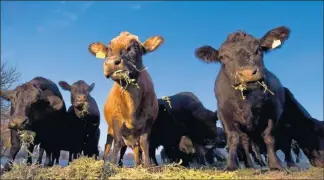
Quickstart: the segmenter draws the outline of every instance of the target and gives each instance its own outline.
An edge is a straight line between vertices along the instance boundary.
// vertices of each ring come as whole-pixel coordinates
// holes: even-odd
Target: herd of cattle
[[[182,165],[187,166],[192,162],[213,164],[215,155],[218,161],[227,161],[226,170],[236,170],[238,166],[238,159],[243,162],[247,168],[254,167],[250,154],[257,165],[266,166],[262,156],[263,154],[270,170],[282,170],[283,166],[276,153],[278,149],[283,152],[288,167],[297,167],[291,155],[292,144],[295,153],[301,149],[314,167],[324,167],[324,122],[312,117],[295,98],[288,88],[284,87],[276,76],[265,67],[263,60],[263,55],[280,47],[288,38],[290,31],[287,27],[281,26],[269,31],[260,39],[241,31],[237,31],[230,34],[218,50],[206,45],[196,49],[195,56],[207,63],[217,62],[222,65],[215,82],[214,89],[218,109],[214,111],[206,109],[198,98],[192,92],[180,92],[165,98],[158,99],[156,95],[153,82],[143,63],[142,56],[156,50],[165,40],[159,36],[152,36],[144,42],[140,41],[138,37],[128,32],[122,32],[106,46],[102,43],[96,42],[90,44],[88,50],[97,58],[104,59],[103,66],[104,77],[112,79],[114,83],[108,95],[104,108],[104,116],[108,125],[108,130],[103,158],[107,162],[109,153],[109,162],[122,166],[125,152],[128,146],[133,149],[135,166],[142,164],[146,167],[154,164],[158,165],[155,155],[155,150],[160,146],[164,146],[161,152],[162,160],[168,159],[172,162],[178,162],[182,159]],[[8,161],[5,166],[5,170],[10,170],[12,163],[21,147],[19,134],[21,130],[33,130],[36,134],[34,145],[29,146],[31,152],[36,144],[40,144],[41,150],[46,152],[46,158],[44,166],[51,166],[59,160],[61,150],[69,151],[69,162],[76,158],[82,153],[86,156],[93,156],[98,157],[98,150],[100,114],[97,104],[90,94],[94,88],[94,84],[89,85],[81,80],[71,85],[61,80],[58,84],[61,88],[71,93],[71,105],[67,110],[58,86],[50,80],[42,77],[36,77],[30,81],[17,87],[13,90],[1,91],[1,97],[11,102],[10,120],[11,144]],[[214,153],[220,148],[225,148],[226,145],[228,150],[228,158]],[[215,126],[219,118],[224,129]],[[42,152],[37,163],[41,163]],[[30,155],[27,162],[31,163]]]

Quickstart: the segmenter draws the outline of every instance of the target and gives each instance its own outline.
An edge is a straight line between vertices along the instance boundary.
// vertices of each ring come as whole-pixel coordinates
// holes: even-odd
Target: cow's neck
[[[123,106],[126,106],[128,110],[129,114],[129,118],[125,118],[125,124],[128,129],[134,129],[142,128],[141,126],[146,124],[142,122],[138,122],[143,120],[145,119],[141,118],[142,114],[145,113],[145,107],[151,105],[146,103],[145,99],[149,99],[152,94],[150,93],[154,93],[154,89],[150,90],[151,84],[152,82],[147,72],[143,71],[142,73],[141,71],[137,80],[137,84],[138,86],[130,84],[128,85],[126,89],[122,88],[122,87],[119,83],[115,82],[116,85],[120,92],[121,99]]]
[[[83,116],[81,112],[82,112],[82,111],[75,107],[73,107],[74,114],[79,118],[84,118],[84,114]]]

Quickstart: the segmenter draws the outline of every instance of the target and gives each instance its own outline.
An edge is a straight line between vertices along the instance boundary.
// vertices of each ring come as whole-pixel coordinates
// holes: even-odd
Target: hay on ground
[[[64,167],[56,166],[49,168],[42,168],[36,165],[28,166],[24,164],[15,164],[12,170],[2,175],[0,179],[324,179],[323,174],[324,172],[322,168],[312,168],[298,172],[293,172],[289,173],[285,172],[261,172],[260,170],[242,169],[232,172],[226,172],[213,168],[189,169],[181,167],[176,164],[160,166],[159,171],[152,172],[150,168],[144,168],[140,167],[136,168],[119,168],[109,164],[104,166],[103,160],[97,161],[92,158],[82,157],[72,162],[69,166]]]

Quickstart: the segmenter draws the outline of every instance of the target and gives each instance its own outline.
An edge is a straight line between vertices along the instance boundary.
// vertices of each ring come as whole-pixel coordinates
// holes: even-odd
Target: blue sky
[[[153,35],[159,35],[165,38],[164,44],[156,51],[144,57],[144,63],[152,77],[158,97],[174,94],[183,91],[190,91],[197,95],[206,107],[212,110],[216,109],[216,101],[213,91],[214,81],[220,68],[220,64],[205,64],[197,60],[194,56],[195,48],[207,44],[218,48],[228,34],[239,29],[244,30],[256,37],[261,37],[270,29],[283,25],[290,27],[292,31],[290,38],[281,49],[267,55],[264,59],[267,67],[278,76],[283,84],[290,89],[305,108],[317,119],[323,120],[323,2],[164,2],[160,1],[134,2],[34,2],[1,2],[1,61],[7,60],[10,65],[16,65],[22,76],[21,82],[25,82],[37,76],[42,76],[50,79],[57,83],[62,80],[72,83],[78,80],[85,80],[88,84],[95,83],[96,85],[92,93],[99,106],[101,114],[101,131],[100,146],[104,147],[107,130],[107,125],[103,116],[102,112],[105,101],[113,82],[104,78],[102,67],[102,60],[97,59],[89,53],[87,49],[89,44],[95,41],[101,41],[106,44],[122,31],[128,31],[139,36],[142,41]],[[67,106],[70,106],[70,93],[60,89],[65,99]]]

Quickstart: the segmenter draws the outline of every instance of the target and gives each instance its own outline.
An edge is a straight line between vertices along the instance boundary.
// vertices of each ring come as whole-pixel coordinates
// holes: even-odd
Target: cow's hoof
[[[280,162],[276,162],[278,163],[269,164],[269,170],[272,171],[283,171],[284,169]]]
[[[269,170],[272,171],[282,171],[285,170],[281,167],[269,167]]]
[[[236,166],[227,166],[224,170],[224,172],[230,171],[234,171],[238,169]]]
[[[153,166],[148,168],[148,172],[153,173],[157,173],[162,172],[162,167],[158,166]]]
[[[297,172],[302,170],[302,168],[296,165],[290,165],[289,168],[289,170],[293,172]]]

